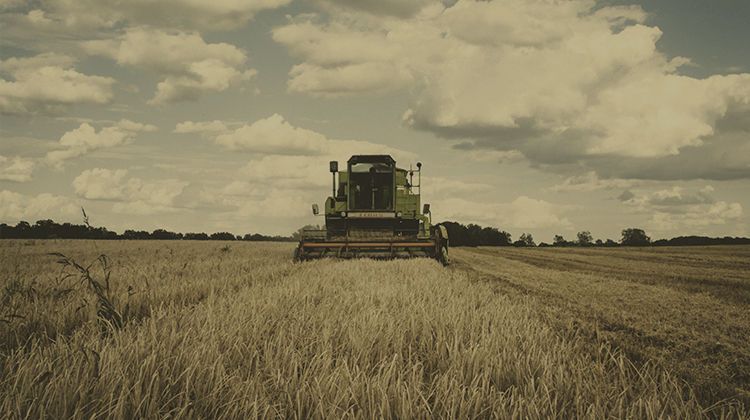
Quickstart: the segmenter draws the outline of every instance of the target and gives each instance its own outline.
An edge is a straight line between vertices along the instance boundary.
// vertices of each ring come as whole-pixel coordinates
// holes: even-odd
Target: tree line
[[[450,220],[437,224],[446,228],[451,246],[471,246],[562,247],[576,246],[591,247],[639,246],[681,246],[735,244],[750,244],[750,238],[736,237],[713,238],[701,236],[685,236],[654,241],[640,228],[630,228],[622,230],[622,238],[617,242],[611,239],[595,241],[589,231],[578,232],[576,240],[569,241],[560,235],[555,235],[552,244],[542,243],[537,245],[531,234],[524,233],[514,242],[510,233],[491,227],[484,227],[474,224],[465,225]],[[256,233],[242,236],[227,232],[205,233],[179,233],[161,229],[157,229],[151,232],[146,231],[126,230],[122,235],[102,227],[94,227],[88,224],[88,219],[84,216],[84,224],[80,225],[68,223],[59,224],[51,220],[40,220],[32,225],[23,220],[13,227],[4,223],[0,224],[0,238],[15,239],[116,239],[139,240],[212,240],[233,241],[237,240],[250,241],[294,242],[300,240],[303,231],[311,229],[320,230],[321,226],[308,225],[287,236],[269,236]]]
[[[661,239],[653,242],[643,229],[637,228],[630,228],[622,230],[622,238],[617,242],[611,239],[604,241],[600,239],[595,240],[589,231],[578,232],[575,240],[568,241],[561,235],[555,235],[552,244],[543,242],[537,245],[530,233],[523,233],[517,241],[512,241],[510,234],[491,227],[483,227],[473,224],[466,226],[456,222],[442,222],[437,225],[446,227],[451,246],[504,246],[527,247],[568,247],[572,246],[593,247],[642,246],[682,246],[705,245],[727,245],[750,244],[750,238],[736,237],[713,238],[700,236],[683,236],[670,239]]]
[[[232,241],[236,240],[253,241],[294,241],[292,237],[262,235],[257,233],[241,236],[226,232],[218,232],[210,234],[202,233],[182,233],[174,232],[163,229],[157,229],[151,232],[146,231],[126,230],[121,235],[102,227],[94,227],[89,225],[87,221],[81,225],[67,223],[59,224],[49,219],[38,221],[32,225],[23,220],[13,227],[4,223],[0,225],[0,238],[15,239],[117,239],[140,240],[215,240]]]

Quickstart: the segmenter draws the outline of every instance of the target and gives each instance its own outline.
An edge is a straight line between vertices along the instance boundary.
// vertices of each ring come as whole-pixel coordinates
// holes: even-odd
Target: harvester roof
[[[389,155],[355,155],[350,158],[348,162],[349,164],[366,163],[383,163],[394,164],[395,160]]]

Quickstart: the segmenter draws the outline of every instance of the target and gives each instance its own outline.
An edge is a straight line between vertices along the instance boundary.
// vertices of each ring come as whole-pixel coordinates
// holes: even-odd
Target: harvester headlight
[[[401,218],[403,215],[404,214],[400,211],[399,210],[396,214],[397,219],[398,218]]]
[[[341,217],[346,217],[347,215],[347,213],[345,212],[341,212]]]

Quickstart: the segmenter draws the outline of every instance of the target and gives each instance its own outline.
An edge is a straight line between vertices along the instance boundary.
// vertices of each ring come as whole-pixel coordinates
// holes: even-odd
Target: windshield
[[[394,181],[393,164],[380,162],[364,162],[362,163],[355,163],[350,165],[350,177],[349,192],[350,208],[360,210],[390,210],[393,206],[393,197],[394,193],[393,189]]]
[[[351,165],[351,173],[371,173],[374,169],[374,173],[392,173],[392,165],[387,163],[376,162],[374,163],[357,163]]]

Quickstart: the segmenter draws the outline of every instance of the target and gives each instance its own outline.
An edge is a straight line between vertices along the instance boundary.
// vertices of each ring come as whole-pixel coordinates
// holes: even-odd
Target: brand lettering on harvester
[[[395,213],[378,213],[364,212],[360,212],[358,213],[354,213],[350,215],[350,217],[361,218],[382,218],[395,217]]]

